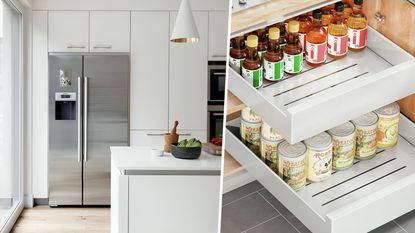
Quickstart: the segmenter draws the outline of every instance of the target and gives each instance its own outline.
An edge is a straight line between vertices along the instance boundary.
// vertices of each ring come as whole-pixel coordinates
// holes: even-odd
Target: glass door
[[[16,217],[20,212],[22,207],[22,178],[21,143],[21,118],[22,113],[21,108],[21,94],[20,90],[21,70],[21,13],[16,9],[12,3],[6,0],[0,0],[0,232],[9,230],[10,226],[9,222],[13,222]]]

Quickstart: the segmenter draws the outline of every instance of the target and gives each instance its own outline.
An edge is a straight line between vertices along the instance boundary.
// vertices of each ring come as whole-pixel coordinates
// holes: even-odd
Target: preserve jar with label
[[[326,52],[327,50],[327,34],[326,30],[322,26],[321,21],[322,15],[322,11],[318,9],[313,11],[313,20],[311,28],[307,34],[306,40],[306,63],[310,66],[315,67],[324,64],[327,58]]]
[[[299,22],[294,20],[288,23],[288,32],[287,43],[284,49],[284,54],[285,72],[292,74],[300,73],[303,67],[303,56],[302,47],[300,43],[298,35],[299,27]]]
[[[335,10],[332,18],[328,28],[327,50],[330,57],[334,59],[340,59],[345,57],[347,53],[348,49],[348,28],[345,21],[343,14],[344,6],[342,2],[337,2],[335,5]]]
[[[292,188],[297,191],[304,187],[306,183],[305,158],[306,158],[306,148],[305,143],[301,142],[294,144],[290,144],[286,141],[282,141],[278,146],[278,173],[281,178]]]
[[[271,81],[277,81],[283,78],[284,72],[284,64],[283,55],[281,50],[279,46],[280,31],[277,27],[273,27],[269,29],[267,51],[264,55],[264,60],[263,64],[264,70],[264,79]]]
[[[365,160],[373,158],[376,154],[377,144],[377,138],[378,116],[374,112],[370,112],[363,115],[351,121],[356,126],[356,149],[355,158],[361,160]]]
[[[362,50],[366,47],[367,35],[367,19],[365,15],[362,10],[362,8],[363,0],[354,0],[353,12],[350,15],[347,21],[348,31],[348,46],[351,51],[358,51]]]
[[[240,134],[242,140],[249,148],[255,152],[253,153],[259,153],[260,138],[262,122],[262,118],[257,114],[250,108],[249,107],[245,107],[241,112]]]
[[[344,170],[351,167],[353,164],[355,153],[356,144],[355,137],[355,126],[350,121],[335,127],[328,130],[328,133],[332,136],[333,146],[333,154],[332,169],[337,170]]]
[[[232,39],[231,40],[231,46],[230,50],[229,63],[232,68],[237,72],[242,75],[242,68],[243,62],[246,56],[245,37],[243,36],[239,36]]]
[[[375,111],[379,118],[378,124],[377,139],[377,148],[386,148],[395,146],[398,140],[399,131],[400,111],[399,105],[395,102],[390,104],[376,110]]]
[[[263,78],[263,67],[262,69],[260,58],[257,51],[258,41],[258,37],[255,35],[249,35],[247,38],[246,46],[247,44],[247,50],[246,57],[243,63],[242,71],[242,75],[254,88],[258,88],[262,86]]]
[[[332,138],[327,132],[323,132],[319,134],[305,140],[304,142],[307,146],[306,165],[306,172],[308,180],[314,182],[319,182],[327,179],[331,176],[332,168]]]
[[[274,171],[277,172],[278,170],[277,164],[278,164],[277,148],[279,143],[282,142],[283,138],[281,135],[279,135],[277,131],[269,126],[266,122],[263,122],[261,128],[261,145],[260,149],[261,155],[262,160]]]
[[[311,18],[304,14],[305,15],[300,15],[297,20],[298,20],[299,24],[299,30],[298,34],[299,36],[299,40],[302,46],[303,53],[305,53],[306,47],[306,41],[307,33],[309,32],[312,22]]]

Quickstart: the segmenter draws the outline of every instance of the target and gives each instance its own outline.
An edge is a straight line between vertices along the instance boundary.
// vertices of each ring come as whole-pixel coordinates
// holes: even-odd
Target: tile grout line
[[[262,188],[260,189],[255,191],[243,196],[228,203],[222,206],[222,208],[229,205],[234,203],[251,195],[257,193],[257,192],[265,189],[266,188]]]
[[[392,221],[402,230],[398,232],[402,232],[402,231],[406,233],[408,233],[405,228],[404,228],[394,220]]]
[[[280,213],[280,216],[286,220],[298,233],[302,233],[289,221],[288,220],[288,219],[277,210],[279,209],[275,209],[277,208],[269,202],[262,194],[258,192],[259,195],[269,204],[279,213]]]
[[[281,216],[282,216],[279,212],[277,215],[271,218],[257,224],[241,232],[242,233],[246,232],[255,228],[268,222]]]

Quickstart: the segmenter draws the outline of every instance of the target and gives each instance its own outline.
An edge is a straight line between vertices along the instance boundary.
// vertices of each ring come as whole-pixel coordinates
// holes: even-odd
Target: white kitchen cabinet
[[[200,175],[193,176],[189,175],[134,175],[129,177],[129,232],[142,232],[163,233],[167,232],[178,233],[211,233],[217,231],[218,211],[219,200],[218,195],[220,191],[220,176]]]
[[[197,43],[170,43],[170,72],[169,89],[169,125],[172,125],[175,120],[179,120],[181,129],[203,130],[207,130],[207,57],[208,35],[208,12],[193,12],[200,39]],[[172,31],[175,21],[177,12],[170,12],[170,32]]]
[[[158,130],[166,130],[168,127],[168,98],[169,52],[169,12],[131,12],[131,88],[130,117],[131,121],[130,126],[131,129]]]
[[[89,52],[89,11],[49,11],[48,25],[49,35],[49,52]]]
[[[207,140],[207,131],[205,130],[178,130],[179,138],[179,140],[194,138],[195,138],[203,142],[206,142]]]
[[[229,44],[227,39],[228,35],[228,17],[229,13],[226,11],[210,11],[209,14],[209,60],[226,60],[227,50],[228,44]]]
[[[90,52],[130,52],[130,11],[91,11],[90,14]]]
[[[131,130],[130,133],[130,146],[160,146],[164,145],[164,134],[168,132],[167,129],[165,130],[142,130],[144,131],[138,130]]]

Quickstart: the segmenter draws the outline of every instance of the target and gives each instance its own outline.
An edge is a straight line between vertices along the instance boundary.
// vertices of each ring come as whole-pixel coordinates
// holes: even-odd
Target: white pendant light
[[[170,41],[179,43],[183,43],[196,42],[199,40],[199,35],[190,6],[188,0],[182,0],[180,6],[175,23],[170,40]]]

